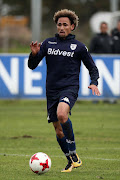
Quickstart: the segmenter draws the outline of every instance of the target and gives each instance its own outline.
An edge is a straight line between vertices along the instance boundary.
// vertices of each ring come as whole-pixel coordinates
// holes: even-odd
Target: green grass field
[[[100,102],[97,104],[92,104],[92,102],[77,102],[74,107],[72,111],[71,119],[73,123],[74,130],[76,141],[77,148],[77,152],[82,160],[84,164],[79,168],[74,170],[70,173],[61,173],[60,171],[65,167],[67,162],[57,143],[55,133],[52,124],[48,124],[46,118],[47,115],[46,110],[46,101],[24,100],[18,100],[13,101],[0,101],[0,180],[36,180],[40,179],[45,180],[95,180],[99,179],[112,180],[120,180],[120,101],[116,104],[107,104]],[[43,152],[47,153],[50,157],[52,161],[52,166],[49,172],[43,175],[39,175],[35,174],[30,170],[29,165],[30,156],[37,152]]]

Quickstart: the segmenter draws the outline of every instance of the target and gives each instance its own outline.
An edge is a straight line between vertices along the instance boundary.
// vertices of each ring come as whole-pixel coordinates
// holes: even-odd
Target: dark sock
[[[74,135],[73,131],[72,124],[71,120],[68,118],[68,120],[63,124],[61,124],[64,134],[66,137],[66,142],[67,140],[69,150],[71,154],[76,153],[76,148]]]
[[[70,155],[69,154],[68,143],[66,141],[66,137],[65,136],[61,139],[57,137],[57,140],[62,150],[66,156],[66,157]]]

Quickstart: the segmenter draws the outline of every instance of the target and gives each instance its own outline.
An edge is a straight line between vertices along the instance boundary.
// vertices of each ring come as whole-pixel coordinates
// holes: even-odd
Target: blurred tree
[[[76,13],[79,17],[79,25],[76,31],[77,37],[77,39],[81,41],[86,44],[88,44],[91,36],[89,25],[89,20],[91,16],[95,13],[99,11],[110,11],[110,0],[99,0],[101,1],[95,0],[57,0],[59,1],[53,0],[43,0],[42,3],[42,40],[46,38],[46,37],[53,36],[54,33],[56,33],[56,27],[53,21],[53,16],[56,11],[61,9],[66,8],[70,9],[76,12]],[[3,4],[6,4],[10,6],[11,10],[9,10],[8,14],[13,15],[23,15],[28,16],[31,21],[31,7],[30,9],[31,3],[30,5],[31,1],[29,0],[20,0],[22,1],[14,0],[2,0]],[[119,4],[119,10],[120,8],[120,2]]]
[[[27,16],[25,15],[29,16],[30,14],[30,0],[23,0],[25,1],[21,0],[23,1],[13,0],[2,0],[3,5],[4,4],[8,4],[11,8],[11,12],[10,10],[8,14],[13,15],[24,15]]]
[[[110,9],[110,0],[99,0],[101,1],[95,0],[69,0],[63,1],[65,0],[60,0],[56,2],[56,0],[43,0],[43,18],[45,19],[46,17],[49,18],[53,17],[54,12],[60,9],[66,8],[74,10],[78,15],[79,13],[80,21],[84,22],[84,21],[89,19],[90,16],[94,13],[98,11],[109,11]],[[14,15],[25,15],[30,16],[30,2],[32,1],[28,0],[21,1],[15,0],[2,0],[3,4],[7,4],[11,6],[11,11],[9,11],[9,14]]]

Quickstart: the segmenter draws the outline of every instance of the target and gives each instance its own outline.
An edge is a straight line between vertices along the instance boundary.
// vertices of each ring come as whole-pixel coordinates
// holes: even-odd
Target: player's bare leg
[[[65,147],[66,146],[67,149],[68,147],[68,152],[67,150],[65,154],[68,160],[68,163],[66,167],[61,171],[64,172],[71,172],[72,169],[81,166],[82,162],[79,158],[77,154],[76,153],[76,148],[75,143],[73,130],[72,125],[72,123],[68,117],[68,116],[70,109],[69,105],[68,104],[64,102],[60,102],[58,106],[57,112],[57,116],[59,121],[58,122],[59,125],[57,129],[56,127],[56,134],[57,134],[59,130],[59,134],[58,136],[59,138],[61,136],[61,137],[61,138],[65,139],[66,143],[64,145]],[[57,138],[58,142],[60,145],[60,146],[64,146],[62,145],[64,144],[63,143],[61,144],[61,139]],[[61,135],[61,130],[63,132],[62,135],[62,136]],[[61,147],[61,148],[63,151],[64,147],[63,148]],[[63,138],[63,137],[63,133],[65,137]],[[61,128],[60,126],[61,124]]]

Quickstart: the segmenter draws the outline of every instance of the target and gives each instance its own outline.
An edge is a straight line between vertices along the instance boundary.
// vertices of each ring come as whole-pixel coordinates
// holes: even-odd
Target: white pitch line
[[[118,150],[119,152],[120,148],[110,148],[109,147],[107,148],[102,147],[104,148],[101,147],[99,148],[89,147],[91,148],[87,147],[89,148],[85,147],[77,147],[78,150]],[[7,148],[7,150],[14,150],[14,148]],[[20,148],[17,150],[25,150],[25,148]],[[6,149],[1,147],[0,149],[1,151]],[[42,150],[45,149],[43,150],[48,150],[48,148],[42,148]],[[58,147],[54,147],[54,149],[61,149]],[[29,148],[30,150],[34,150],[34,148]],[[49,147],[49,149],[53,149],[51,148]]]
[[[120,159],[115,159],[101,158],[87,157],[80,157],[84,159],[98,160],[112,161],[120,161]],[[0,153],[1,156],[18,156],[23,157],[21,156],[26,157],[31,157],[32,155],[18,154],[10,154],[4,153]],[[57,158],[62,158],[60,157],[65,158],[65,156],[63,156],[51,155],[50,157]]]

